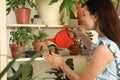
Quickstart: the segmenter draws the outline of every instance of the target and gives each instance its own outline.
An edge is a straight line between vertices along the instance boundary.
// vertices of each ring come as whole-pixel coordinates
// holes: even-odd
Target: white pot
[[[63,24],[63,19],[64,15],[62,14],[64,13],[63,11],[60,15],[59,10],[60,5],[63,0],[59,0],[58,2],[51,5],[49,5],[50,0],[35,0],[38,13],[38,14],[42,20],[42,23],[48,25],[52,25]]]

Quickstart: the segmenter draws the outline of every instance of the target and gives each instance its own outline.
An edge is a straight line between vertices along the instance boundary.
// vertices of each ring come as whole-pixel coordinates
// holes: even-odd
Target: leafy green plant
[[[36,6],[34,2],[33,1],[35,0],[6,0],[7,2],[7,10],[6,8],[7,13],[5,14],[9,14],[11,10],[14,10],[18,8],[25,8],[27,3],[31,8],[35,8]]]
[[[59,10],[60,14],[65,8],[66,12],[66,15],[69,16],[70,16],[70,12],[72,11],[74,13],[75,17],[77,16],[77,12],[75,4],[77,3],[80,4],[80,2],[83,6],[87,0],[63,0],[63,1],[60,6]],[[120,0],[112,0],[115,6],[116,6],[116,11],[118,8],[118,6],[120,2]],[[50,5],[51,5],[57,2],[59,0],[50,0],[49,6]]]
[[[45,30],[39,30],[38,34],[35,34],[34,32],[34,41],[36,42],[41,41],[39,42],[45,41],[48,35],[46,35],[48,34],[43,31]]]
[[[53,74],[55,74],[56,77],[55,80],[68,80],[68,79],[67,75],[66,77],[63,71],[59,68],[51,68],[51,71],[47,71],[46,73]],[[65,62],[70,68],[74,70],[73,58],[68,58]]]
[[[65,8],[66,12],[66,15],[69,16],[70,16],[70,15],[71,10],[74,14],[76,18],[77,14],[77,10],[75,4],[77,3],[81,3],[83,6],[84,4],[87,0],[63,0],[63,1],[60,6],[59,10],[60,14]],[[50,0],[49,6],[50,5],[51,5],[57,2],[59,0]]]
[[[59,47],[54,44],[49,44],[51,45],[48,45],[50,55],[51,53],[55,53],[58,54],[59,52],[58,53]]]
[[[49,49],[45,47],[43,49],[32,57],[31,57],[29,61],[28,61],[24,64],[23,65],[20,69],[17,70],[15,74],[11,76],[10,80],[16,80],[19,75],[27,68],[30,66],[31,66],[31,64],[36,58],[40,56],[47,50]],[[7,66],[5,67],[3,71],[0,72],[0,80],[2,79],[2,78],[12,66],[15,62],[22,54],[21,53],[19,54],[14,58],[13,59],[13,60],[9,62]]]
[[[64,62],[72,69],[74,69],[73,58],[69,58]]]
[[[33,66],[31,65],[28,67],[23,71],[21,71],[23,72],[19,74],[19,76],[14,80],[32,80],[33,78]],[[12,66],[11,69],[13,73],[13,75],[21,68],[23,67],[23,64],[20,64],[18,70],[16,71]],[[10,77],[6,80],[10,80],[11,77]]]
[[[20,28],[15,29],[17,28],[13,28],[10,33],[11,37],[10,36],[10,41],[13,43],[15,43],[22,46],[28,44],[33,38],[32,29],[27,27],[18,27]]]

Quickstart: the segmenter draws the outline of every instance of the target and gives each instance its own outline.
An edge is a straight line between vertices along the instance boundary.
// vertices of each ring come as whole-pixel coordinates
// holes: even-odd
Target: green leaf
[[[49,3],[49,5],[51,5],[59,1],[57,0],[51,0]]]
[[[33,0],[6,0],[7,4],[6,2],[7,5],[7,9],[6,8],[7,14],[9,14],[12,9],[13,11],[18,8],[25,8],[26,4],[28,4],[32,9],[33,7],[36,8],[36,6]],[[9,8],[10,8],[10,11],[7,10]]]
[[[74,13],[75,17],[77,17],[77,10],[75,5],[72,1],[69,5],[70,5],[70,8],[73,13]]]
[[[73,59],[74,58],[68,58],[65,62],[70,68],[74,68]]]
[[[77,12],[75,4],[72,0],[63,0],[63,1],[60,6],[59,10],[60,14],[63,10],[66,10],[66,15],[69,16],[70,16],[70,12],[73,11],[74,15],[77,16]]]
[[[1,79],[4,75],[11,67],[15,62],[17,58],[18,59],[22,54],[18,54],[12,61],[8,63],[8,64],[5,68],[0,74],[0,80],[1,80]]]
[[[36,53],[32,58],[31,56],[31,59],[24,64],[23,63],[23,67],[18,70],[11,78],[10,80],[15,80],[27,67],[28,69],[28,65],[29,67],[34,60],[36,58],[42,55],[42,53],[43,53],[47,50],[49,49],[43,48],[40,52]]]
[[[33,74],[33,69],[32,65],[28,66],[22,73],[22,80],[27,80],[27,78],[32,78]]]

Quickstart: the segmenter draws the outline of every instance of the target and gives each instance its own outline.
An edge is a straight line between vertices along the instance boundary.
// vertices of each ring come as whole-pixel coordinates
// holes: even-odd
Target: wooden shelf
[[[82,25],[48,25],[34,24],[7,24],[7,28],[11,28],[15,27],[13,28],[17,27],[15,28],[20,27],[30,27],[35,28],[33,27],[38,28],[75,28],[82,27]]]
[[[63,58],[86,58],[87,56],[75,55],[73,56],[63,56]],[[20,58],[15,61],[17,62],[25,62],[30,60],[32,58]],[[33,61],[40,61],[45,59],[41,57],[40,57],[38,58],[37,58]],[[12,58],[8,58],[8,62],[12,61]]]
[[[25,62],[30,60],[32,58],[20,58],[15,61],[17,62]],[[37,58],[33,61],[37,61],[44,60],[44,58],[40,57],[38,58]],[[12,61],[12,57],[11,59],[8,59],[8,62]]]

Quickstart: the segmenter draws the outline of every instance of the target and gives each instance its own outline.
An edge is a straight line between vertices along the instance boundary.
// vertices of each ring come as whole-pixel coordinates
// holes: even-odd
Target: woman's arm
[[[108,47],[104,45],[99,45],[101,46],[98,46],[93,54],[91,61],[87,67],[85,69],[81,75],[85,76],[87,76],[83,78],[85,79],[79,79],[82,80],[89,80],[87,79],[92,80],[93,80],[105,69],[106,65],[114,59],[113,53],[110,51]]]
[[[85,69],[83,72],[84,73],[78,74],[72,70],[66,65],[64,61],[60,55],[55,54],[49,55],[51,54],[45,53],[43,56],[45,60],[46,60],[51,64],[55,66],[60,67],[65,74],[71,79],[69,80],[94,80],[104,69],[109,62],[110,62],[114,59],[113,54],[109,49],[107,46],[101,45],[98,47],[97,47],[92,57],[92,59],[90,63]]]

